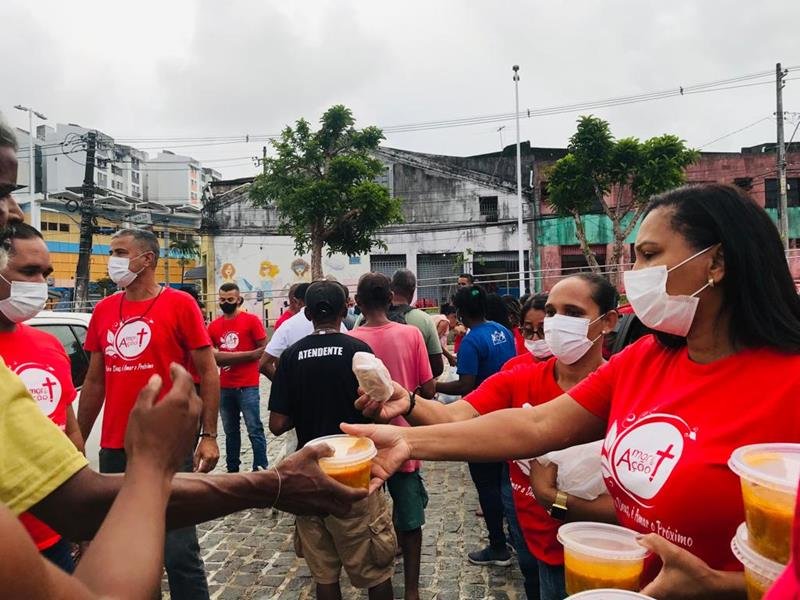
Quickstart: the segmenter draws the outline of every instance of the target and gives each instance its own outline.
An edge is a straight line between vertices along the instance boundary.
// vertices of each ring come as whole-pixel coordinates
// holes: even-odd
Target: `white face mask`
[[[132,283],[143,269],[137,272],[130,271],[129,267],[131,259],[127,257],[111,256],[108,262],[108,273],[111,280],[119,286],[124,288]],[[144,255],[144,253],[134,257],[134,259]]]
[[[591,340],[587,337],[589,326],[600,320],[602,316],[592,321],[587,318],[573,317],[557,314],[551,317],[545,317],[543,324],[545,340],[552,352],[561,362],[570,365],[581,359],[592,346],[601,336]]]
[[[712,284],[708,283],[691,295],[670,295],[665,291],[669,273],[711,249],[712,245],[669,269],[664,265],[623,272],[626,295],[637,317],[649,328],[669,334],[685,337],[691,327],[699,301],[697,295]]]
[[[524,343],[525,347],[536,359],[541,360],[552,356],[553,354],[545,339],[530,340],[525,338]]]
[[[36,283],[30,282],[10,281],[0,275],[10,286],[10,294],[8,298],[0,300],[0,312],[10,321],[14,323],[21,323],[35,316],[44,308],[48,295],[48,287],[46,282]]]

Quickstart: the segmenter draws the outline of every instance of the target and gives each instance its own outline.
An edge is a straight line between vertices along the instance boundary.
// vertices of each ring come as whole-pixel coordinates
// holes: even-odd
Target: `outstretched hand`
[[[146,464],[167,473],[174,474],[191,451],[197,432],[202,403],[196,392],[192,378],[185,369],[173,362],[170,367],[170,375],[173,383],[171,389],[159,403],[155,404],[163,384],[161,376],[153,375],[139,394],[130,415],[125,438],[125,448],[129,463]]]
[[[290,455],[276,467],[281,479],[281,491],[275,507],[283,511],[299,515],[330,514],[341,517],[346,516],[354,503],[367,497],[367,490],[353,488],[342,484],[328,476],[322,471],[318,463],[319,459],[333,454],[333,449],[325,444],[307,446]]]
[[[403,435],[406,428],[388,425],[355,425],[342,423],[341,430],[345,433],[356,436],[365,437],[372,439],[379,453],[372,459],[372,479],[370,483],[370,494],[377,489],[407,461],[411,458],[411,447]]]
[[[410,399],[408,391],[402,386],[396,382],[393,382],[393,392],[389,399],[384,402],[379,402],[372,400],[370,396],[364,393],[356,400],[355,405],[356,409],[362,412],[364,416],[379,423],[389,423],[393,418],[404,415],[408,412],[410,405]],[[360,388],[358,392],[364,392]]]

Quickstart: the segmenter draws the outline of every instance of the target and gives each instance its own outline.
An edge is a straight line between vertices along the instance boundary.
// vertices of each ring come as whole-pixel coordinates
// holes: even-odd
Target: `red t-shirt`
[[[217,318],[207,327],[213,346],[223,352],[242,352],[254,350],[260,342],[268,336],[260,318],[253,314],[239,311],[231,319],[223,316]],[[222,388],[228,388],[251,387],[259,385],[259,359],[230,366],[225,366],[220,369],[220,384]]]
[[[520,366],[510,370],[504,370],[490,377],[465,398],[481,415],[508,408],[519,408],[527,403],[533,406],[545,403],[565,393],[556,382],[554,367],[557,359],[553,357],[544,361]],[[546,510],[535,500],[530,483],[527,461],[509,461],[509,472],[518,521],[529,550],[539,560],[551,565],[560,565],[564,562],[563,549],[556,536],[558,528],[563,523],[550,517]]]
[[[520,366],[524,366],[534,364],[538,362],[545,362],[553,357],[549,357],[543,361],[538,361],[526,348],[525,354],[520,354],[510,359],[502,366],[501,371],[510,370]]]
[[[282,313],[276,321],[274,327],[274,331],[277,331],[280,326],[287,320],[296,314],[287,309]]]
[[[716,570],[738,571],[743,568],[731,552],[730,541],[744,516],[739,479],[726,465],[733,450],[746,444],[776,442],[800,442],[800,355],[784,354],[768,349],[748,349],[706,365],[691,361],[686,348],[667,350],[650,334],[623,350],[569,392],[577,402],[608,423],[602,456],[604,480],[613,499],[620,524],[643,533],[655,532],[698,556]],[[653,560],[647,566],[647,580],[655,576],[659,565]]]
[[[384,325],[373,327],[363,325],[350,331],[350,335],[366,343],[386,366],[392,378],[408,390],[412,390],[431,380],[433,376],[425,342],[421,332],[415,327],[394,322],[390,322]],[[399,470],[403,472],[413,472],[420,468],[421,462],[416,460],[409,460]],[[409,426],[404,418],[397,417],[391,421],[394,425]]]
[[[172,388],[168,368],[173,361],[187,367],[191,361],[190,351],[210,346],[210,340],[198,304],[189,294],[172,288],[163,288],[158,298],[139,301],[124,300],[124,292],[119,292],[100,301],[95,307],[89,326],[85,343],[86,351],[103,353],[105,368],[105,405],[100,444],[102,448],[122,448],[129,415],[139,392],[153,374],[159,374],[164,381],[159,400]]]
[[[799,490],[793,526],[791,559],[786,568],[778,579],[766,594],[763,600],[800,600],[800,490]]]
[[[53,335],[24,324],[18,324],[12,332],[0,333],[0,354],[7,365],[23,382],[34,400],[45,415],[64,432],[67,420],[67,409],[75,399],[77,394],[72,381],[70,360],[60,342]],[[58,533],[29,513],[23,513],[19,518],[40,551],[49,548],[61,539]]]

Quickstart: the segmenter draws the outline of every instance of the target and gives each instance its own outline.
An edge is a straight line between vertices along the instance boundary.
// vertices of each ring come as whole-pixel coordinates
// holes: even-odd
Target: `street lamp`
[[[518,89],[519,79],[519,66],[515,64],[512,68],[514,73],[513,78],[515,89],[515,109],[516,131],[516,167],[517,189],[518,209],[517,230],[518,252],[519,282],[519,294],[521,298],[525,294],[524,277],[524,266],[523,227],[523,212],[522,193],[521,162],[520,131],[519,108],[519,93]]]
[[[21,105],[17,105],[13,108],[28,112],[29,120],[29,189],[30,221],[32,226],[38,230],[41,230],[41,219],[40,210],[36,203],[35,196],[35,166],[34,143],[33,116],[35,115],[42,120],[48,120],[45,115],[28,107]]]

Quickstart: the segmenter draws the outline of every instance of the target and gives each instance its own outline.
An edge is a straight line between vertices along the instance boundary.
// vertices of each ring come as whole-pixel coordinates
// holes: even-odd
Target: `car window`
[[[82,386],[88,367],[88,358],[83,348],[83,341],[85,338],[86,332],[85,328],[78,326],[71,327],[70,325],[51,324],[45,325],[33,325],[41,330],[54,335],[61,343],[70,359],[73,384],[77,389]]]

